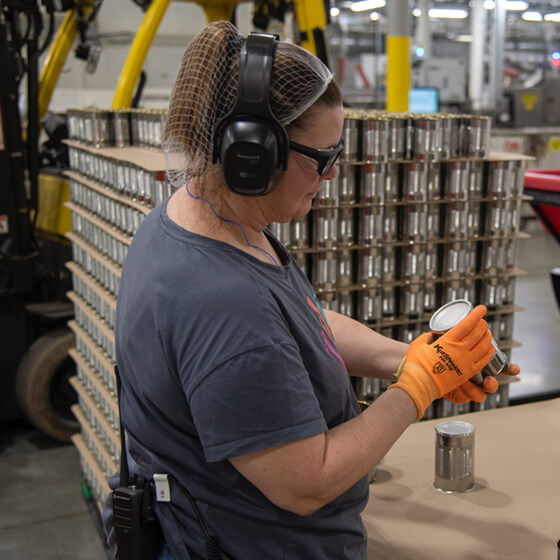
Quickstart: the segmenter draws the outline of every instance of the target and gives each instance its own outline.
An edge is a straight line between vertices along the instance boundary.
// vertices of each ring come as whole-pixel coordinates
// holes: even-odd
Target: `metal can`
[[[337,281],[338,286],[348,286],[352,284],[353,274],[353,269],[352,252],[349,250],[341,250],[338,255],[337,264],[338,268]]]
[[[364,289],[359,292],[359,319],[363,322],[375,322],[380,320],[382,315],[382,310],[381,287],[373,287],[371,288]]]
[[[301,218],[292,220],[290,223],[291,232],[290,233],[291,242],[290,246],[293,248],[309,248],[309,228],[307,216]]]
[[[471,116],[468,131],[468,136],[469,156],[472,157],[483,158],[487,156],[490,143],[491,119],[485,116]]]
[[[315,218],[315,225],[314,246],[318,248],[333,248],[337,245],[338,227],[338,209],[334,208],[329,208],[327,209],[321,208],[316,211]]]
[[[403,194],[403,200],[411,202],[425,202],[427,198],[427,172],[426,165],[422,162],[414,162],[407,165],[405,188]]]
[[[483,192],[483,182],[484,162],[480,161],[471,161],[470,164],[468,182],[468,192],[470,198],[474,197],[478,197],[482,196]]]
[[[382,275],[382,265],[383,263],[382,250],[380,246],[375,245],[367,248],[360,251],[358,271],[358,280],[360,284],[368,286],[376,285],[380,282]]]
[[[473,307],[469,300],[463,299],[459,299],[450,302],[442,306],[433,314],[429,322],[430,330],[437,336],[443,334],[452,328],[467,316],[472,311]],[[492,343],[494,347],[494,354],[488,363],[482,370],[482,376],[475,375],[472,380],[476,382],[482,382],[482,377],[492,375],[494,376],[502,372],[507,364],[507,358],[504,353],[500,350],[494,338],[492,338]]]
[[[467,238],[475,238],[481,236],[481,222],[480,218],[481,214],[481,202],[474,200],[469,200],[467,204],[468,205],[467,214]]]
[[[385,199],[385,186],[386,164],[367,164],[361,167],[361,201],[365,203],[382,203]]]
[[[499,237],[503,237],[507,230],[508,215],[507,210],[506,201],[498,199],[491,199],[486,205],[486,226],[485,231],[486,235],[493,237],[495,236]]]
[[[397,252],[394,246],[388,245],[383,246],[382,259],[382,278],[384,283],[394,281],[396,278],[396,266]]]
[[[363,159],[369,162],[383,162],[387,161],[388,155],[389,125],[388,119],[377,116],[370,115],[364,122],[363,145]]]
[[[407,204],[404,208],[404,239],[409,242],[418,243],[425,242],[427,238],[427,205],[423,203]]]
[[[439,275],[440,265],[438,255],[438,245],[434,243],[427,243],[425,247],[425,279],[436,279]]]
[[[339,291],[337,295],[339,303],[339,307],[338,312],[344,315],[351,317],[355,316],[354,306],[352,292],[344,290],[345,291]]]
[[[433,162],[427,165],[426,180],[426,194],[427,200],[439,200],[441,197],[441,164]]]
[[[313,270],[314,284],[319,288],[323,290],[328,290],[333,288],[336,284],[338,274],[336,253],[333,251],[326,251],[324,252],[316,253],[313,265]]]
[[[338,183],[336,179],[333,179],[322,181],[321,186],[316,198],[316,203],[319,207],[332,205],[334,206],[338,205]]]
[[[412,282],[421,282],[419,281],[425,277],[425,246],[421,244],[407,245],[403,249],[403,269],[402,274],[404,280]]]
[[[393,241],[399,237],[398,219],[398,207],[395,205],[386,205],[383,207],[383,221],[382,238],[387,242]]]
[[[371,245],[375,245],[383,238],[384,224],[384,206],[373,205],[375,206],[366,206],[361,209],[360,218],[360,239],[364,244]]]
[[[445,217],[445,232],[447,237],[454,239],[464,239],[467,234],[468,213],[469,207],[467,201],[463,200],[464,201],[450,201],[447,206]]]
[[[350,165],[344,165],[342,164],[338,166],[338,172],[336,177],[332,180],[335,184],[337,191],[338,200],[344,203],[352,204],[356,202],[356,193],[357,189],[356,180],[356,166]]]
[[[510,171],[509,173],[509,162],[505,161],[494,161],[489,163],[488,179],[487,184],[487,189],[485,195],[492,198],[505,198],[507,194]]]
[[[465,244],[460,242],[453,242],[446,244],[444,250],[444,264],[443,271],[445,276],[449,278],[455,278],[462,277],[466,271],[466,255]]]
[[[350,207],[340,207],[339,212],[337,240],[340,245],[353,245],[355,240],[354,215],[354,210]]]
[[[341,156],[344,161],[358,161],[359,157],[358,150],[358,141],[360,125],[360,121],[356,118],[345,117],[343,127],[343,133],[344,147]]]
[[[445,208],[445,206],[437,203],[433,204],[428,203],[426,210],[426,240],[438,240],[441,236],[441,214],[442,208]]]
[[[384,199],[388,202],[397,202],[400,198],[400,191],[399,168],[398,164],[392,163],[386,164],[385,175],[385,195]]]
[[[387,318],[393,318],[396,314],[396,300],[395,289],[390,286],[383,286],[381,289],[381,312],[383,316]]]
[[[447,164],[447,173],[444,190],[447,197],[451,199],[462,200],[466,200],[468,196],[469,182],[469,171],[470,169],[469,162],[461,161],[454,161]]]
[[[447,493],[468,492],[474,488],[474,437],[475,429],[470,423],[458,421],[448,421],[436,424],[435,470],[434,485],[437,489]]]
[[[406,152],[406,118],[396,115],[392,115],[389,121],[389,159],[392,161],[404,159]]]
[[[407,317],[419,317],[423,314],[424,308],[424,289],[423,284],[412,283],[404,287],[403,309],[402,312]]]
[[[437,295],[436,284],[433,282],[426,282],[424,285],[424,303],[423,308],[424,312],[432,312],[436,309],[437,303]]]

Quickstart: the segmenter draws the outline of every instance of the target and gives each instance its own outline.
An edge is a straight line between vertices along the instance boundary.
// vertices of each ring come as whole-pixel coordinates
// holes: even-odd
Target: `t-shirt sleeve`
[[[296,347],[289,344],[273,344],[237,354],[218,366],[205,376],[187,396],[193,417],[204,451],[206,460],[210,462],[219,461],[318,434],[327,430],[327,425],[313,390],[309,377]]]

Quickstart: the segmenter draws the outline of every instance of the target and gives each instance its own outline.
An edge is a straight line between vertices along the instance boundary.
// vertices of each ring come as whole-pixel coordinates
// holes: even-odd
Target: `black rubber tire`
[[[68,380],[75,370],[73,361],[68,354],[69,349],[75,346],[75,338],[73,333],[67,330],[56,330],[37,339],[30,347],[24,355],[19,365],[16,377],[16,395],[20,406],[26,418],[40,430],[49,436],[60,441],[69,442],[71,435],[79,431],[79,424],[70,410],[70,406],[77,401],[77,395]]]

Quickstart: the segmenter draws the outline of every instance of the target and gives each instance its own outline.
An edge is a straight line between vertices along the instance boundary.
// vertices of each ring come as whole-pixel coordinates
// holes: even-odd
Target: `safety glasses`
[[[343,149],[343,141],[342,137],[339,143],[336,147],[329,149],[316,149],[291,141],[289,143],[289,148],[313,160],[317,163],[317,172],[321,177],[327,174],[335,164]]]

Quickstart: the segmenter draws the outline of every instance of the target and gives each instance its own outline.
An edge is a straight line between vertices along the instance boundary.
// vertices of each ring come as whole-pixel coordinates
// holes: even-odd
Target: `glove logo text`
[[[434,348],[440,356],[440,360],[434,365],[433,372],[435,374],[439,374],[443,373],[446,369],[449,371],[454,371],[460,376],[462,375],[462,371],[460,369],[455,363],[451,357],[443,348],[440,344],[435,344]]]

